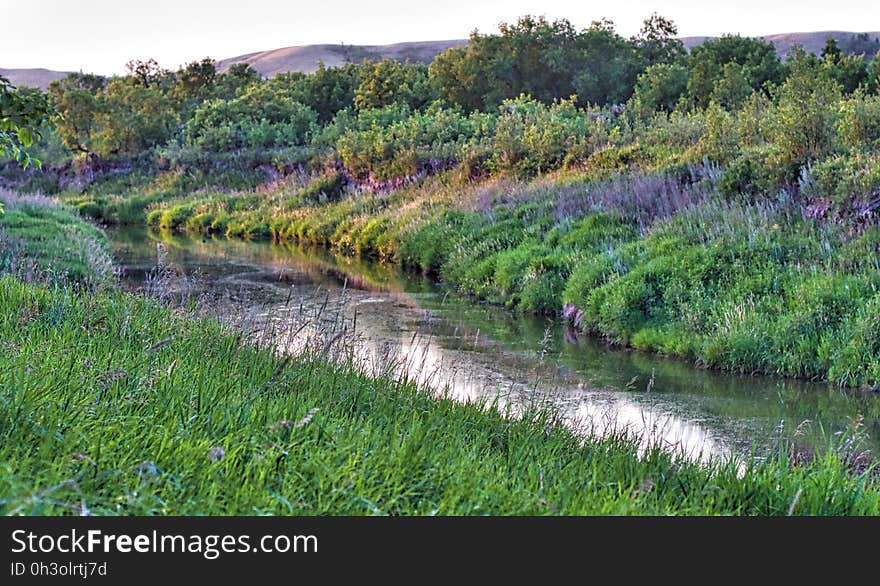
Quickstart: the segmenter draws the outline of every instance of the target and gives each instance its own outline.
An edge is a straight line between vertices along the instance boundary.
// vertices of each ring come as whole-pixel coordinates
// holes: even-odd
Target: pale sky
[[[104,74],[123,73],[126,61],[153,57],[168,69],[208,56],[217,60],[246,53],[298,45],[325,43],[370,44],[466,38],[474,28],[483,33],[495,32],[499,22],[510,22],[525,14],[545,15],[549,19],[566,18],[579,29],[602,17],[613,20],[620,35],[636,35],[644,19],[655,11],[677,23],[681,36],[735,34],[754,36],[787,32],[838,30],[861,32],[880,30],[880,13],[876,1],[840,0],[733,0],[711,3],[704,0],[637,0],[633,1],[553,0],[446,0],[442,2],[420,2],[416,0],[343,1],[325,0],[298,1],[238,0],[190,1],[180,0],[151,0],[140,2],[120,0],[0,0],[0,68],[42,67],[58,70],[79,70]]]

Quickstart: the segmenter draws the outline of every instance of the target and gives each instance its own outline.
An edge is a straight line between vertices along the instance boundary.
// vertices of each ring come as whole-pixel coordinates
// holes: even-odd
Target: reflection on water
[[[856,420],[865,422],[859,430],[866,447],[876,454],[880,443],[880,396],[799,381],[728,374],[698,369],[683,361],[606,347],[603,343],[577,334],[550,319],[516,314],[500,308],[470,301],[422,277],[407,274],[391,267],[333,255],[323,250],[218,239],[163,237],[170,263],[190,274],[196,271],[198,287],[231,301],[241,311],[252,311],[256,317],[285,320],[291,311],[324,312],[351,325],[359,335],[355,358],[372,373],[405,366],[409,376],[461,400],[493,399],[515,411],[536,402],[551,401],[572,425],[597,433],[626,429],[638,435],[644,445],[656,442],[694,458],[748,454],[753,448],[763,452],[801,425],[816,440],[850,432]],[[156,237],[141,230],[110,230],[116,258],[126,269],[126,283],[138,287],[156,260]],[[310,332],[305,328],[298,338],[282,342],[294,346]]]

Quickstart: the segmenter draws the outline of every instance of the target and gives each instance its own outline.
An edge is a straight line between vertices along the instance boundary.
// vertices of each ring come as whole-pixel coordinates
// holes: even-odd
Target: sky
[[[174,69],[183,64],[206,57],[220,59],[263,50],[318,43],[373,44],[465,38],[475,29],[483,33],[496,32],[499,22],[512,22],[524,14],[545,15],[548,19],[567,18],[577,29],[603,17],[613,21],[621,35],[636,35],[643,20],[654,11],[676,22],[681,36],[736,34],[755,36],[778,33],[838,30],[859,32],[880,30],[880,13],[874,1],[856,0],[731,0],[716,3],[703,0],[638,0],[634,1],[552,0],[446,0],[437,3],[412,0],[307,1],[231,0],[196,1],[174,0],[125,1],[121,0],[0,0],[0,68],[45,68],[65,71],[78,70],[108,75],[123,73],[128,60],[155,58],[163,67]]]

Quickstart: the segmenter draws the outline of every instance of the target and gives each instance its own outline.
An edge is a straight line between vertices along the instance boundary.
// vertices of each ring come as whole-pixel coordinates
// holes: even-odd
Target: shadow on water
[[[346,311],[356,320],[365,364],[389,359],[389,354],[414,366],[420,381],[438,388],[447,387],[452,395],[461,399],[495,397],[517,404],[538,400],[551,400],[573,424],[590,426],[595,433],[626,427],[647,442],[661,442],[694,458],[747,454],[755,447],[762,454],[796,432],[806,434],[798,441],[822,444],[855,432],[864,449],[880,454],[880,399],[878,395],[797,380],[731,374],[697,368],[684,361],[610,347],[593,338],[578,335],[553,319],[520,314],[467,299],[420,275],[409,274],[394,267],[333,254],[323,249],[212,238],[186,237],[149,233],[142,229],[108,230],[117,260],[125,269],[124,284],[137,289],[156,262],[156,242],[164,242],[169,262],[189,274],[196,272],[199,288],[232,301],[242,308],[281,304],[293,291],[297,298],[318,303],[330,297],[346,296]]]

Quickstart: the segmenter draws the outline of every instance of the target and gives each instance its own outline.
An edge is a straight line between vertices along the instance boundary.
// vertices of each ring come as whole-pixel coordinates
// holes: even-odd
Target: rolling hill
[[[435,41],[408,42],[386,45],[357,45],[327,44],[294,46],[246,54],[219,60],[217,64],[220,71],[226,71],[233,63],[248,63],[267,78],[281,72],[293,71],[314,72],[321,62],[330,67],[352,62],[359,63],[366,59],[380,60],[386,58],[416,62],[429,63],[439,53],[449,48],[467,45],[467,38]],[[880,48],[880,31],[861,33],[842,31],[818,31],[810,32],[775,34],[762,37],[775,45],[778,54],[783,58],[794,45],[801,45],[808,51],[819,53],[829,36],[835,38],[843,51],[850,53],[865,53],[870,59]],[[9,79],[14,85],[46,88],[51,81],[65,77],[69,73],[44,69],[0,69],[0,75]],[[690,49],[713,37],[701,36],[681,37],[686,47]]]
[[[39,68],[19,69],[12,69],[0,68],[0,76],[7,78],[14,86],[38,87],[45,90],[52,81],[66,77],[70,73]]]
[[[323,62],[325,66],[339,66],[351,62],[361,62],[367,59],[378,60],[388,58],[404,61],[430,63],[437,54],[449,48],[467,45],[468,39],[400,43],[388,45],[348,45],[332,44],[295,46],[243,55],[218,61],[218,70],[223,71],[235,63],[248,63],[266,77],[270,77],[280,72],[299,71],[310,73],[318,68],[319,62]]]

